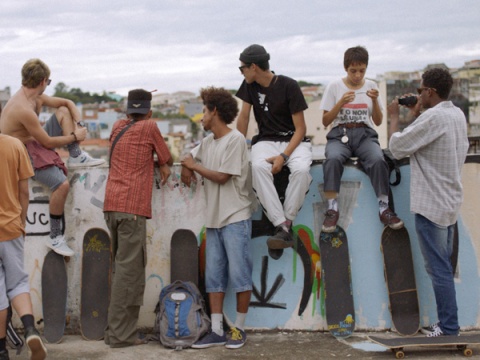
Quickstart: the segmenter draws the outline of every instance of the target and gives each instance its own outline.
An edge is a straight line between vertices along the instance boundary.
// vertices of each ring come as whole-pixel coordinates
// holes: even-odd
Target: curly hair
[[[209,87],[201,89],[200,95],[203,101],[203,104],[207,107],[210,112],[216,109],[220,118],[224,123],[229,124],[233,122],[238,113],[238,106],[237,102],[230,92],[222,88]]]
[[[23,66],[21,71],[22,79],[22,85],[28,88],[36,88],[41,82],[50,77],[50,70],[48,66],[44,62],[39,59],[29,59]]]
[[[344,56],[344,65],[345,71],[350,66],[353,64],[364,64],[368,66],[369,56],[368,52],[366,48],[362,46],[355,46],[357,47],[353,47],[346,50]]]
[[[426,87],[434,88],[441,99],[446,99],[448,98],[453,85],[453,79],[449,71],[441,68],[433,68],[426,71],[422,74],[423,85]]]

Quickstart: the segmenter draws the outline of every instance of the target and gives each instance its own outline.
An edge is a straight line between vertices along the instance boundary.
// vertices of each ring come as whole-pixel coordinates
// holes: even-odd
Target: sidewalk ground
[[[101,341],[85,341],[78,335],[66,335],[60,344],[47,344],[48,354],[48,359],[73,359],[84,360],[88,359],[103,360],[150,360],[167,359],[171,360],[196,359],[218,360],[222,359],[273,359],[277,360],[286,359],[298,360],[309,359],[395,359],[394,353],[380,346],[368,341],[367,336],[372,333],[355,333],[352,337],[341,341],[337,340],[328,333],[318,332],[272,332],[247,332],[247,343],[242,349],[230,350],[223,347],[217,347],[200,350],[188,349],[180,351],[165,348],[157,342],[150,342],[145,345],[116,349],[111,349]],[[425,360],[463,358],[463,354],[454,348],[448,349],[437,349],[418,348],[405,350],[406,359]],[[10,360],[17,360],[28,359],[27,351],[25,347],[20,356],[16,356],[14,350],[10,350]],[[480,346],[476,345],[471,347],[474,352],[473,359],[480,359]],[[394,335],[391,333],[375,333],[377,335]],[[480,332],[468,332],[468,334],[480,334]]]

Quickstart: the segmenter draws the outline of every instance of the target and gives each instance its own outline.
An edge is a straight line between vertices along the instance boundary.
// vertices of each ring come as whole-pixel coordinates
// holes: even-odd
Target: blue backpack
[[[209,331],[211,322],[205,310],[205,303],[203,298],[195,284],[191,282],[176,281],[162,289],[159,298],[159,302],[155,310],[156,314],[154,330],[155,334],[163,346],[179,350],[189,347]]]

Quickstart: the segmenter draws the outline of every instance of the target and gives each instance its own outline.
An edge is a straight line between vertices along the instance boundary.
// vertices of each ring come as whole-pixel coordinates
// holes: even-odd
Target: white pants
[[[291,155],[289,160],[286,165],[290,171],[289,182],[286,191],[284,204],[281,203],[274,185],[272,171],[272,164],[268,163],[266,159],[278,155],[284,151],[288,145],[288,142],[260,141],[253,146],[251,153],[253,187],[256,193],[258,199],[262,205],[267,216],[274,226],[278,226],[287,219],[294,220],[299,210],[303,204],[305,196],[308,191],[312,178],[310,174],[310,166],[312,162],[312,152],[311,143],[307,142],[301,142]]]

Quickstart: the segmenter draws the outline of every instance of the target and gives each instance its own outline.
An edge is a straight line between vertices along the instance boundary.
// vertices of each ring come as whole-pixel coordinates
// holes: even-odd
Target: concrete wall
[[[318,241],[325,205],[323,199],[323,171],[320,163],[314,163],[311,170],[313,181],[304,204],[294,224],[299,237],[297,250],[287,249],[277,261],[269,256],[266,245],[268,225],[259,207],[254,216],[253,254],[254,258],[254,285],[259,295],[251,298],[256,305],[250,308],[246,324],[248,328],[265,329],[276,329],[326,330],[326,326]],[[345,169],[340,197],[341,224],[347,232],[351,261],[356,324],[356,330],[384,330],[392,327],[384,279],[380,239],[383,228],[378,219],[378,210],[374,192],[367,176],[354,164]],[[171,236],[176,229],[185,228],[193,230],[197,235],[199,243],[203,242],[203,218],[205,203],[202,183],[190,189],[180,183],[180,167],[176,165],[166,186],[160,186],[157,170],[153,193],[153,217],[148,223],[148,251],[147,284],[139,322],[139,327],[152,327],[154,318],[153,311],[160,291],[170,280],[170,264],[169,253]],[[66,204],[67,242],[77,253],[67,264],[69,286],[67,308],[69,319],[67,331],[78,331],[80,304],[82,253],[82,243],[85,233],[92,228],[106,229],[102,209],[108,167],[72,171],[69,175],[71,191]],[[480,329],[480,281],[479,276],[480,242],[479,207],[480,161],[478,156],[464,166],[465,201],[458,224],[460,240],[459,263],[455,278],[461,328],[466,329]],[[25,250],[26,267],[30,280],[35,319],[42,320],[41,269],[48,249],[44,244],[49,232],[48,203],[50,191],[34,181],[30,181],[30,202]],[[410,234],[418,289],[422,324],[428,324],[436,320],[434,296],[429,279],[425,271],[414,228],[413,217],[409,211],[410,166],[401,166],[402,182],[393,189],[396,212],[402,217]],[[234,295],[228,291],[226,298],[226,315],[231,318],[235,313]],[[312,263],[307,268],[303,263]]]

